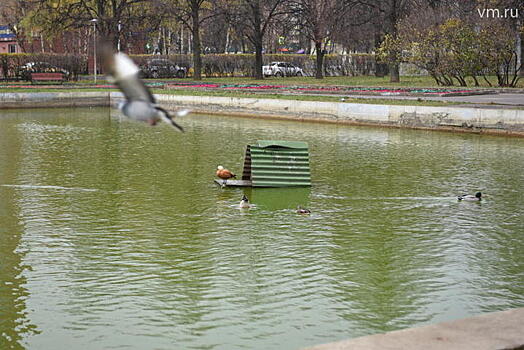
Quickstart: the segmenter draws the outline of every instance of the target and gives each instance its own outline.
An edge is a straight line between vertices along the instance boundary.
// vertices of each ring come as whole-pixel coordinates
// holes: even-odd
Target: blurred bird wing
[[[172,116],[164,109],[160,107],[156,106],[155,109],[160,112],[159,115],[161,119],[169,125],[170,125],[179,131],[184,132],[184,130],[182,126],[181,126],[173,120]]]
[[[138,75],[130,76],[120,80],[115,81],[115,83],[122,92],[128,101],[143,101],[152,103],[156,103],[155,98],[147,87],[138,77]]]
[[[150,91],[139,77],[140,69],[128,56],[122,53],[115,53],[113,59],[111,73],[115,83],[118,86],[125,96],[127,100],[132,101],[139,100],[154,103],[156,102]]]

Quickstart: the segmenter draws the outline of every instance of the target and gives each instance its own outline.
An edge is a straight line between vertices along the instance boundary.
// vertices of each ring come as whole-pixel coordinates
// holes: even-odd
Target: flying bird
[[[126,55],[122,53],[114,53],[106,46],[103,51],[103,57],[104,63],[108,70],[110,75],[109,80],[115,84],[121,90],[127,100],[118,106],[124,115],[131,119],[146,122],[152,125],[156,125],[160,119],[183,133],[184,129],[174,121],[172,116],[163,108],[157,105],[155,98],[139,77],[140,68]],[[189,110],[181,110],[176,113],[176,116],[184,116],[188,114]]]

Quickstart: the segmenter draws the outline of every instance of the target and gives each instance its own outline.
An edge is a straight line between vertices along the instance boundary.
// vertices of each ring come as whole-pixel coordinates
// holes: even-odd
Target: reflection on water
[[[17,349],[22,348],[22,338],[37,334],[35,327],[28,316],[27,304],[28,292],[25,286],[27,282],[24,272],[31,268],[23,260],[26,252],[20,245],[21,238],[23,231],[22,219],[19,214],[19,207],[17,201],[19,197],[13,188],[0,189],[0,349]],[[15,137],[6,133],[0,127],[0,183],[16,176],[19,163],[19,140]]]
[[[20,349],[147,349],[294,349],[313,344],[440,321],[524,305],[524,216],[522,212],[524,180],[524,144],[523,140],[448,134],[200,116],[185,117],[186,134],[110,118],[107,109],[46,110],[1,112],[0,125],[0,348]],[[259,139],[305,140],[310,144],[313,187],[296,189],[223,189],[213,183],[213,175],[218,163],[240,173],[245,145]],[[478,190],[486,194],[482,203],[458,203],[455,195]],[[243,193],[256,206],[248,211],[237,209]],[[311,208],[312,215],[297,215],[296,206]]]

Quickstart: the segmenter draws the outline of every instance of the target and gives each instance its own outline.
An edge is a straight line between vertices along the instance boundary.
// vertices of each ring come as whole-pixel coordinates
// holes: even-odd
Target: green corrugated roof
[[[273,147],[281,147],[295,149],[307,149],[309,145],[305,142],[297,141],[291,141],[269,140],[259,140],[256,145],[254,145],[262,148]]]
[[[246,178],[252,181],[252,186],[257,187],[277,187],[300,186],[311,186],[311,178],[309,164],[308,144],[304,142],[292,141],[284,141],[264,140],[248,146],[246,153],[246,161],[244,167],[244,174]]]

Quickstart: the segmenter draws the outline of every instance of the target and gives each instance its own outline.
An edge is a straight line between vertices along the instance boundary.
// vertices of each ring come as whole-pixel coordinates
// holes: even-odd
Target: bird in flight
[[[109,80],[115,84],[122,92],[127,100],[119,106],[124,115],[131,119],[146,122],[152,125],[156,125],[160,119],[183,133],[184,129],[174,121],[173,117],[163,108],[157,105],[155,98],[139,77],[140,68],[126,55],[122,53],[115,53],[111,50],[109,45],[105,45],[102,52],[103,56],[104,64],[110,75]],[[176,116],[184,116],[188,114],[189,110],[181,110],[176,113]]]

